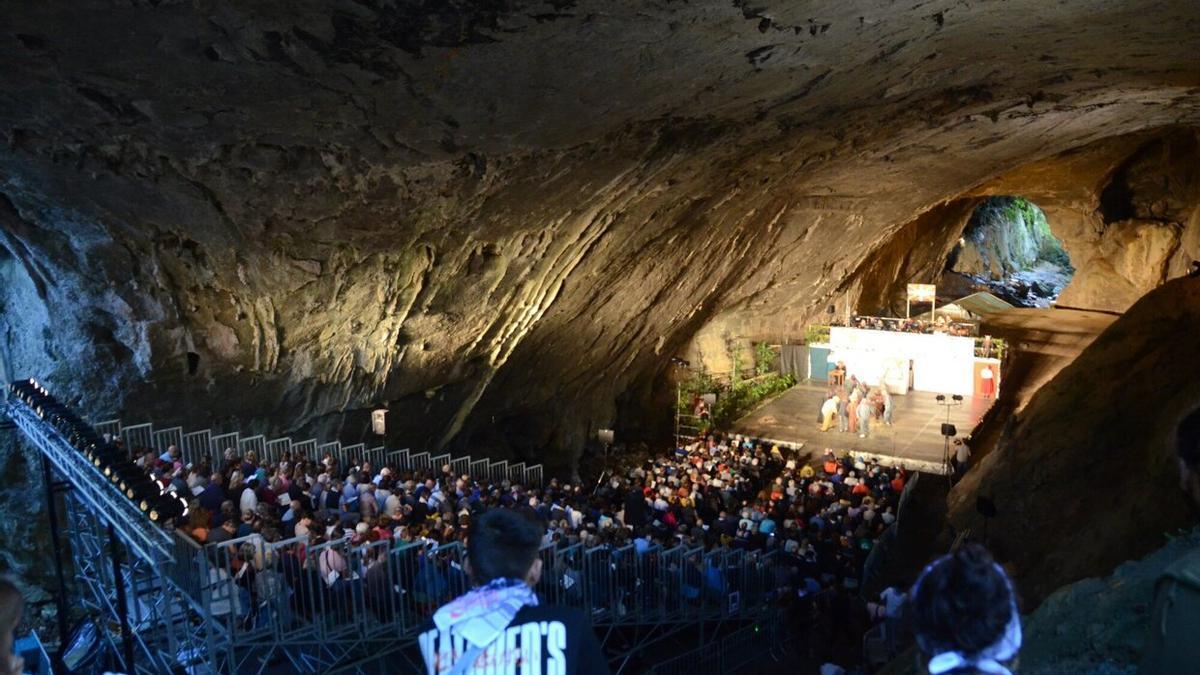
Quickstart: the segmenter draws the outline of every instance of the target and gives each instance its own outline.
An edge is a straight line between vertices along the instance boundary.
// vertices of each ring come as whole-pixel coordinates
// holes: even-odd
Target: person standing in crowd
[[[967,674],[1010,675],[1022,643],[1022,632],[1015,590],[1008,576],[983,547],[976,544],[969,544],[928,564],[909,592],[912,627],[921,656],[923,671],[933,675],[948,673]]]
[[[8,578],[0,577],[0,675],[21,675],[24,671],[24,659],[14,653],[15,633],[24,612],[24,599],[18,587]]]
[[[1146,674],[1195,672],[1200,661],[1200,640],[1195,639],[1200,632],[1200,549],[1174,562],[1161,574],[1156,583],[1148,634],[1138,673]],[[1194,504],[1200,507],[1200,408],[1196,408],[1184,417],[1176,431],[1175,448],[1180,474],[1180,486]]]
[[[467,542],[467,571],[475,588],[437,610],[429,626],[419,635],[418,642],[428,674],[463,675],[510,670],[519,662],[521,672],[572,675],[598,675],[610,672],[595,634],[586,615],[576,608],[541,604],[533,589],[542,574],[542,560],[537,556],[545,528],[529,514],[513,509],[492,509],[473,522]],[[523,663],[533,655],[534,663]]]

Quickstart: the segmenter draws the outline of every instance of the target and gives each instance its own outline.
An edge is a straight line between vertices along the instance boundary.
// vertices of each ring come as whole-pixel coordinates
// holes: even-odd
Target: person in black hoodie
[[[502,672],[511,668],[534,675],[603,675],[611,672],[587,616],[579,609],[541,604],[533,589],[542,574],[542,562],[538,555],[544,528],[530,514],[512,509],[492,509],[473,521],[467,543],[467,571],[475,588],[437,610],[432,621],[420,634],[418,642],[428,675],[466,675],[470,673]]]

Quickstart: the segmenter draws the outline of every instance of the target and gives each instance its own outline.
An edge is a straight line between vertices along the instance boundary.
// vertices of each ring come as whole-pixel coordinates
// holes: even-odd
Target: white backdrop
[[[969,396],[973,394],[974,339],[969,337],[920,334],[833,327],[830,333],[830,362],[845,361],[848,371],[847,376],[852,374],[872,386],[877,386],[883,378],[892,393],[906,393],[906,363],[912,362],[913,378],[912,389],[921,391]]]

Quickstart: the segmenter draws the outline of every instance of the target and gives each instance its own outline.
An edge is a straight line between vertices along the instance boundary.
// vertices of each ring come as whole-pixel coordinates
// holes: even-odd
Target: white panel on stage
[[[921,391],[969,396],[973,394],[974,339],[970,337],[895,332],[839,327],[832,327],[830,333],[830,362],[845,361],[849,375],[854,375],[872,387],[884,381],[892,393],[905,393],[907,389],[907,365],[911,360],[913,377],[912,388]]]

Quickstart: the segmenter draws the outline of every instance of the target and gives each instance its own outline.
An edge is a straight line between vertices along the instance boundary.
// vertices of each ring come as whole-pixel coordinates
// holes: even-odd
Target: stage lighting
[[[113,483],[119,483],[122,475],[136,471],[140,471],[139,467],[131,461],[121,461],[110,463],[102,467],[103,474]]]
[[[36,406],[35,411],[38,416],[43,420],[52,421],[53,415],[64,413],[65,409],[62,405],[55,401],[51,400],[44,400]]]
[[[152,502],[162,495],[161,485],[147,476],[143,475],[134,477],[122,482],[121,488],[126,497],[139,504],[143,502]]]
[[[112,445],[105,444],[91,446],[85,455],[92,464],[98,468],[102,468],[107,465],[116,463],[124,459],[124,454]]]
[[[963,401],[963,396],[958,394],[954,394],[952,397],[953,401],[959,402]]]
[[[946,399],[945,395],[941,394],[937,394],[939,395],[936,395],[936,401],[939,402],[944,402]]]
[[[101,442],[99,438],[91,429],[82,428],[72,431],[68,436],[68,440],[72,446],[82,453],[86,453],[90,445],[97,445]]]
[[[188,514],[188,507],[187,502],[184,498],[173,493],[167,493],[162,495],[148,511],[151,521],[161,524],[175,519],[184,516]]]

